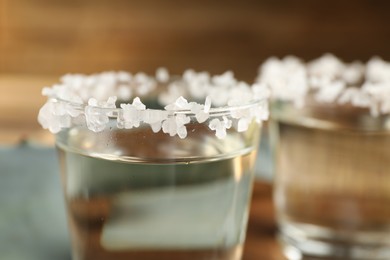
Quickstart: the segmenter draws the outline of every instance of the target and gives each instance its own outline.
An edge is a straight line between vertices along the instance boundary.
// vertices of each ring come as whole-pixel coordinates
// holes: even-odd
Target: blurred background
[[[41,129],[36,120],[38,110],[45,100],[41,95],[42,87],[56,82],[59,76],[66,73],[90,73],[108,70],[127,70],[133,72],[144,71],[151,74],[160,66],[166,66],[171,73],[182,73],[187,67],[217,73],[232,69],[238,78],[250,82],[255,78],[259,65],[267,58],[275,55],[280,57],[291,54],[307,59],[315,58],[327,52],[333,53],[347,61],[358,59],[365,60],[376,54],[390,61],[390,0],[336,0],[318,1],[268,0],[214,1],[144,0],[140,1],[122,0],[0,0],[0,178],[0,259],[70,259],[56,158],[51,146],[52,142],[51,135]],[[254,246],[246,249],[244,259],[278,259],[273,252],[261,258],[255,252],[260,244],[275,249],[273,219],[270,197],[270,187],[264,190],[255,190],[255,196],[267,196],[251,214],[261,214],[263,223],[259,223],[262,234],[268,234],[269,238],[259,238],[261,243],[255,241],[250,229],[248,244]],[[48,144],[50,148],[44,149],[21,145],[26,142],[36,144]],[[45,229],[48,224],[57,229]],[[19,250],[11,250],[16,244]],[[251,252],[258,257],[251,258]]]
[[[326,52],[331,52],[346,60],[362,59],[366,60],[373,55],[379,55],[386,59],[390,59],[389,41],[390,37],[390,0],[361,0],[295,1],[291,0],[227,1],[214,1],[144,0],[140,1],[118,0],[0,0],[0,89],[3,93],[0,97],[0,130],[6,138],[1,138],[2,142],[16,141],[20,137],[40,128],[36,122],[36,113],[43,100],[39,95],[42,85],[54,83],[60,75],[70,72],[90,73],[106,70],[122,70],[154,72],[157,67],[165,66],[173,73],[179,73],[190,67],[199,70],[207,70],[213,73],[221,73],[232,69],[240,79],[251,81],[255,77],[259,64],[271,55],[283,56],[294,54],[306,59],[314,58]]]

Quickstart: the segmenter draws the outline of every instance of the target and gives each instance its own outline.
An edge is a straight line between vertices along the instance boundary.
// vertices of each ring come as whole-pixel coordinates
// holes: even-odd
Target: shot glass
[[[274,193],[274,202],[276,207],[280,241],[285,255],[289,259],[390,259],[390,128],[389,105],[390,97],[389,64],[379,59],[372,59],[366,64],[358,63],[346,64],[330,54],[314,61],[306,63],[291,57],[281,60],[269,60],[262,69],[262,79],[272,87],[275,82],[271,82],[278,73],[284,74],[277,80],[282,80],[286,91],[279,95],[275,85],[271,104],[271,135],[275,166]],[[271,77],[269,69],[275,73]]]
[[[71,236],[73,260],[141,259],[241,259],[246,229],[255,161],[262,120],[268,116],[266,90],[237,81],[230,72],[212,77],[207,73],[199,73],[189,70],[179,77],[170,77],[166,70],[159,70],[155,77],[139,74],[132,75],[124,72],[89,75],[68,75],[62,78],[60,83],[42,92],[50,98],[40,111],[39,120],[43,127],[55,133],[61,169],[61,174]]]

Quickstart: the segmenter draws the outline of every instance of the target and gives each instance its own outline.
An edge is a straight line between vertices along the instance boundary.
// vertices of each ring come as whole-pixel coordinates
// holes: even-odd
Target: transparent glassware
[[[140,259],[241,259],[246,230],[252,185],[254,177],[254,168],[261,127],[261,122],[252,117],[243,128],[240,115],[249,111],[261,109],[267,107],[265,99],[257,99],[237,105],[211,106],[206,119],[199,120],[199,115],[188,109],[181,109],[167,112],[158,98],[167,91],[165,83],[142,97],[142,101],[148,109],[134,112],[130,117],[138,121],[130,126],[124,121],[118,122],[129,116],[123,108],[92,107],[85,104],[76,104],[54,97],[54,103],[60,102],[75,116],[69,125],[65,120],[58,125],[65,125],[56,134],[56,144],[59,155],[62,181],[72,242],[73,260]],[[165,115],[162,125],[163,131],[143,122],[160,113]],[[185,97],[189,101],[196,101],[200,99],[187,93]],[[83,114],[93,111],[93,123]],[[169,127],[177,127],[172,135]],[[182,82],[173,87],[180,87]],[[141,113],[145,118],[139,119]]]
[[[372,116],[368,110],[349,105],[319,104],[308,97],[303,108],[298,108],[289,102],[273,101],[271,105],[271,128],[272,150],[275,162],[274,199],[276,207],[278,224],[280,229],[279,236],[284,252],[288,259],[390,259],[390,174],[389,170],[390,154],[390,119],[388,115]]]
[[[273,169],[274,166],[273,161],[273,157],[271,152],[269,130],[269,126],[267,122],[265,122],[262,127],[260,140],[257,157],[256,161],[255,172],[256,180],[263,182],[270,183],[272,183],[274,170]]]

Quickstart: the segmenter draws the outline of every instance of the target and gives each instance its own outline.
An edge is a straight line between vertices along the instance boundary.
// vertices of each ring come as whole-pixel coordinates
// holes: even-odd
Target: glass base
[[[281,243],[284,255],[290,260],[318,260],[322,259],[343,260],[386,260],[390,259],[390,233],[385,230],[378,232],[349,232],[329,229],[313,225],[302,224],[298,225],[293,225],[283,225],[279,234],[279,239]]]
[[[173,250],[150,250],[118,252],[112,252],[99,249],[86,253],[78,252],[74,252],[72,260],[216,260],[220,259],[225,260],[238,260],[242,259],[243,247],[242,245],[238,245],[229,249],[217,248],[213,249],[195,250]]]

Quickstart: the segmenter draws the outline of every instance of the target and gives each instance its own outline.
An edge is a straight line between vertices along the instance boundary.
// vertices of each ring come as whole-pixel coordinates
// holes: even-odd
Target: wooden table
[[[40,107],[44,102],[46,98],[41,97],[41,88],[56,81],[57,77],[49,76],[13,75],[0,75],[0,90],[2,94],[0,97],[0,145],[14,145],[24,140],[43,143],[49,145],[53,145],[53,139],[51,134],[41,129],[36,120],[37,114]],[[276,230],[276,226],[272,201],[272,188],[269,183],[261,181],[256,181],[254,188],[249,221],[247,235],[244,252],[243,260],[279,260],[284,259],[278,244],[275,238]]]
[[[256,181],[254,185],[251,207],[248,226],[247,235],[244,251],[244,260],[280,260],[285,259],[281,253],[281,249],[275,238],[277,231],[274,208],[272,201],[272,188],[271,184],[263,181]]]

